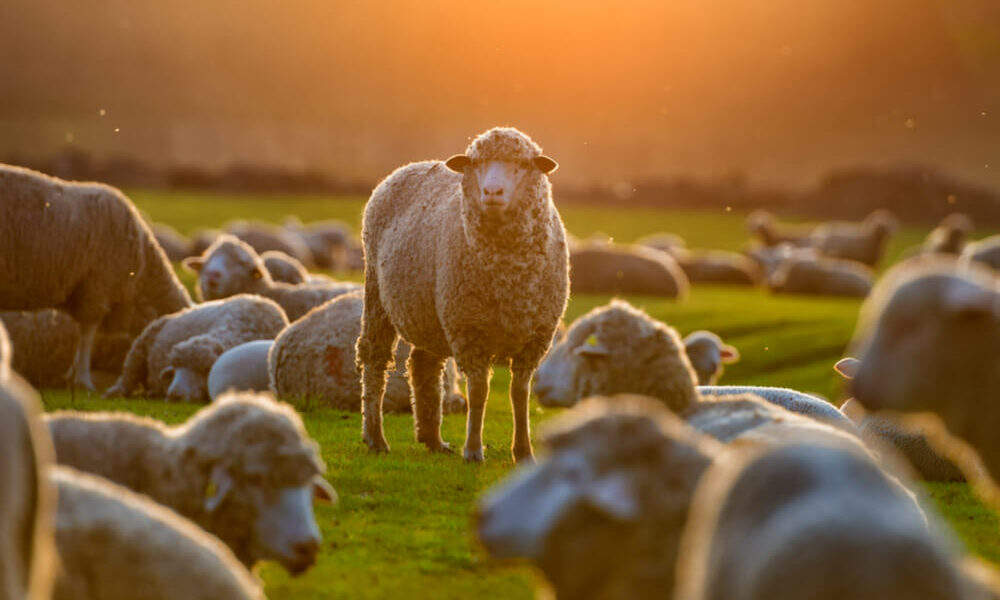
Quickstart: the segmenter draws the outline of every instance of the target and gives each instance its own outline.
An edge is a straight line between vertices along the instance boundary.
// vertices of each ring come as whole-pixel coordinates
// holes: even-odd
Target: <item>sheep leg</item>
[[[466,461],[473,462],[484,462],[482,436],[486,403],[488,398],[490,373],[489,368],[466,370],[468,391],[467,431],[465,445],[463,449],[463,455]]]
[[[72,378],[71,383],[79,384],[90,391],[96,391],[91,375],[91,357],[92,349],[98,326],[97,322],[92,323],[80,324],[81,334],[73,364],[71,371]]]
[[[357,359],[361,365],[362,375],[362,401],[363,425],[362,438],[372,452],[389,452],[389,446],[384,435],[382,420],[383,395],[385,390],[387,369],[393,360],[397,334],[380,302],[378,288],[372,273],[366,273],[366,280],[361,332],[357,344]]]
[[[512,366],[512,377],[510,389],[510,395],[513,417],[513,425],[512,454],[517,464],[533,462],[533,451],[530,438],[529,403],[529,394],[530,384],[534,369],[521,365],[515,360]]]
[[[442,419],[442,381],[445,359],[415,347],[411,352],[408,361],[408,369],[413,393],[414,415],[416,439],[431,451],[445,452],[450,451],[448,444],[442,440],[440,431]]]

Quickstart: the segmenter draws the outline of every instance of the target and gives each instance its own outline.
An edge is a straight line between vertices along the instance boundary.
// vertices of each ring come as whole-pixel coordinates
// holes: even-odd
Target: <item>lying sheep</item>
[[[366,205],[363,222],[363,239],[366,268],[363,319],[356,355],[362,370],[363,408],[363,439],[373,451],[388,451],[382,427],[382,396],[397,334],[413,345],[408,364],[414,395],[416,438],[432,450],[448,449],[441,437],[441,376],[446,358],[452,355],[468,380],[467,434],[463,454],[466,460],[483,461],[482,429],[492,364],[497,359],[512,359],[510,394],[514,417],[513,454],[517,461],[532,459],[529,429],[528,397],[531,375],[548,349],[568,298],[568,252],[563,225],[554,205],[548,175],[558,166],[527,136],[514,128],[494,128],[473,139],[465,153],[446,160],[415,163],[399,168],[379,184]]]
[[[324,469],[316,443],[309,438],[295,409],[263,395],[229,393],[196,413],[185,424],[171,428],[156,420],[123,413],[94,413],[56,412],[46,417],[59,463],[99,475],[149,497],[188,518],[223,541],[243,564],[250,568],[259,560],[277,559],[290,573],[298,574],[313,564],[320,547],[320,533],[313,515],[311,499],[316,488],[335,499],[335,495],[320,475]]]
[[[313,262],[317,268],[332,270],[345,270],[348,266],[349,252],[354,243],[350,227],[342,221],[336,220],[313,222],[305,225],[295,217],[288,217],[284,223],[284,229],[300,237],[309,250]]]
[[[972,243],[968,244],[962,254],[962,258],[965,263],[973,262],[989,266],[995,270],[1000,271],[1000,235],[994,235]]]
[[[752,236],[756,236],[767,248],[784,244],[789,244],[793,246],[809,246],[809,238],[812,231],[812,227],[797,225],[778,224],[772,214],[763,210],[757,210],[748,215],[746,222],[747,227]]]
[[[719,457],[705,475],[694,496],[690,517],[679,554],[677,600],[778,600],[808,598],[815,600],[878,600],[892,598],[958,600],[966,597],[966,586],[952,541],[927,521],[915,498],[899,481],[885,473],[868,455],[839,444],[800,441],[772,448],[735,452]]]
[[[156,240],[164,251],[168,259],[172,262],[178,262],[191,255],[191,246],[189,240],[172,227],[163,223],[152,223],[150,227]]]
[[[312,255],[309,249],[299,236],[287,231],[280,227],[269,223],[238,220],[225,224],[224,232],[236,237],[252,247],[257,254],[272,250],[280,251],[294,258],[309,268],[313,267]]]
[[[672,233],[655,233],[639,238],[635,243],[638,245],[661,251],[675,257],[686,250],[687,245],[684,239],[679,235]]]
[[[32,389],[16,375],[8,372],[2,332],[0,326],[0,598],[7,600],[48,600],[56,568],[56,560],[52,527],[52,514],[55,508],[54,495],[44,476],[52,461],[52,448],[47,432],[41,424],[38,398]]]
[[[683,271],[673,258],[662,252],[639,246],[593,242],[585,242],[572,248],[570,254],[570,281],[572,293],[617,294],[638,294],[682,298],[686,296],[688,288],[688,280]]]
[[[821,257],[817,258],[795,258],[784,260],[767,280],[767,287],[774,293],[784,293],[852,297],[865,297],[871,290],[875,276],[871,270],[862,264],[848,260]]]
[[[272,301],[251,295],[239,295],[225,300],[207,302],[179,312],[161,317],[146,327],[128,353],[122,373],[115,385],[107,391],[108,395],[127,396],[141,386],[148,397],[164,397],[172,401],[208,401],[206,381],[210,369],[217,358],[228,349],[249,341],[274,338],[289,323],[280,307]]]
[[[4,224],[5,234],[0,236],[0,310],[34,310],[52,308],[64,310],[80,324],[81,334],[75,353],[72,381],[91,390],[95,389],[91,376],[91,352],[98,327],[102,322],[137,323],[141,327],[158,316],[180,310],[192,304],[189,295],[174,273],[163,251],[131,202],[116,189],[101,184],[65,182],[24,168],[0,165],[0,223]]]
[[[674,251],[672,255],[684,273],[690,283],[712,283],[756,286],[762,280],[762,269],[754,260],[746,256],[733,252],[715,250],[709,251],[694,251],[681,248]]]
[[[834,222],[822,224],[813,231],[810,237],[810,245],[826,257],[850,260],[872,267],[876,266],[881,259],[891,237],[898,226],[898,220],[888,211],[879,209],[872,212],[860,223]]]
[[[952,434],[964,439],[975,448],[995,479],[1000,473],[1000,446],[995,435],[995,426],[1000,420],[990,399],[996,397],[1000,386],[1000,294],[995,275],[988,269],[974,265],[959,270],[953,260],[942,259],[904,263],[887,274],[863,307],[853,344],[860,362],[851,384],[852,395],[867,409],[936,413]],[[964,465],[960,452],[956,451],[957,464]],[[962,466],[967,476],[974,475]]]
[[[249,245],[230,235],[220,235],[202,256],[186,258],[182,265],[198,274],[197,294],[205,300],[215,300],[242,293],[255,294],[272,299],[280,305],[290,321],[295,321],[313,308],[339,295],[359,289],[359,284],[332,282],[325,284],[293,285],[275,282],[272,278],[260,257]]]
[[[220,541],[183,517],[143,496],[103,479],[63,467],[56,467],[48,477],[58,489],[58,512],[56,518],[56,535],[61,564],[52,600],[194,600],[201,599],[264,600],[260,584]]]
[[[739,361],[740,357],[739,351],[734,347],[724,343],[718,335],[710,331],[700,330],[690,334],[683,339],[685,352],[696,374],[699,385],[715,385],[724,370],[723,364],[731,364]]]
[[[281,332],[274,343],[274,348],[264,366],[270,371],[271,388],[279,398],[317,398],[335,409],[359,412],[361,408],[361,379],[356,367],[356,344],[360,333],[363,308],[363,293],[359,291],[338,297],[317,308]],[[404,341],[398,341],[396,349],[393,370],[389,373],[383,398],[383,412],[411,413],[412,390],[405,370],[412,347]],[[466,404],[459,388],[459,376],[453,359],[448,359],[444,373],[444,396],[442,409],[445,414],[464,412]]]
[[[309,273],[302,264],[294,258],[282,252],[273,250],[262,253],[260,257],[264,264],[273,281],[281,283],[293,284],[294,285],[304,283],[309,280]]]
[[[209,397],[213,401],[226,392],[237,391],[266,392],[270,390],[270,381],[268,365],[268,356],[273,345],[274,340],[256,340],[232,347],[221,354],[212,365],[207,378],[207,388]]]
[[[696,386],[696,376],[676,331],[623,301],[616,300],[605,306],[596,308],[573,322],[562,341],[554,346],[537,371],[534,390],[541,405],[568,407],[591,395],[640,394],[660,399],[676,413],[690,419],[699,411],[708,409],[716,398],[731,399],[750,394],[774,405],[832,426],[847,433],[857,434],[852,422],[831,405],[816,397],[787,389],[753,386]]]

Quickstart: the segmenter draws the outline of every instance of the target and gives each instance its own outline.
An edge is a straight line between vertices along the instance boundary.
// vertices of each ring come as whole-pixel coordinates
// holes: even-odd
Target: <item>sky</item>
[[[768,183],[803,185],[830,168],[855,164],[930,163],[979,182],[1000,186],[1000,4],[991,0],[468,0],[460,2],[437,0],[196,0],[7,0],[0,4],[0,153],[35,156],[74,146],[100,157],[126,156],[163,164],[218,168],[237,161],[321,169],[339,177],[377,180],[408,161],[445,157],[462,151],[471,137],[494,125],[513,125],[529,133],[561,166],[559,177],[578,183],[611,185],[671,176],[720,176],[738,172]]]

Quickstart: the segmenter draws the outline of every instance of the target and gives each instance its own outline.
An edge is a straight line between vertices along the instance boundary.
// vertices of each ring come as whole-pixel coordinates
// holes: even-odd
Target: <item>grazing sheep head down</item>
[[[558,167],[555,161],[541,154],[541,149],[531,140],[514,128],[494,128],[475,139],[464,154],[452,156],[445,163],[448,168],[463,175],[463,210],[468,216],[475,215],[486,221],[501,219],[510,212],[517,214],[530,207],[519,205],[524,202],[549,198],[549,194],[525,193],[528,189],[548,185],[546,175],[551,173]]]
[[[652,318],[624,301],[614,300],[607,306],[596,308],[573,323],[562,341],[555,345],[536,371],[534,390],[543,406],[571,406],[587,396],[627,393],[648,395],[659,399],[678,412],[697,401],[696,378],[679,336],[674,329]]]
[[[185,456],[201,470],[210,472],[209,481],[204,491],[203,510],[219,527],[210,528],[229,532],[236,539],[224,539],[244,564],[252,565],[258,560],[275,559],[293,574],[300,573],[313,564],[320,547],[321,535],[313,514],[312,499],[315,494],[334,500],[336,495],[320,476],[324,468],[315,443],[308,437],[300,417],[290,406],[275,402],[268,397],[252,394],[229,393],[221,396],[215,404],[197,414],[177,430],[178,442],[184,446]]]
[[[203,255],[184,259],[183,266],[198,274],[197,290],[203,300],[213,300],[225,298],[240,293],[254,293],[263,281],[272,282],[270,274],[260,257],[248,244],[229,234],[220,234]]]
[[[536,465],[522,468],[481,500],[477,513],[479,538],[493,557],[525,557],[536,563],[546,575],[559,598],[635,598],[663,594],[672,589],[677,546],[696,482],[722,446],[695,432],[653,399],[625,395],[617,398],[591,398],[553,424],[544,438],[552,453]]]

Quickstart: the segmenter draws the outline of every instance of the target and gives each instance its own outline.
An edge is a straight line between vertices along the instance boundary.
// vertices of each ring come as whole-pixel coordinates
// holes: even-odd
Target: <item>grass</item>
[[[295,580],[270,563],[259,570],[271,599],[382,598],[460,598],[479,593],[491,598],[532,598],[535,576],[527,566],[515,563],[496,564],[485,557],[470,534],[470,513],[478,495],[512,469],[509,453],[512,425],[507,393],[510,374],[499,368],[493,379],[484,434],[487,462],[483,465],[465,465],[458,456],[431,455],[413,441],[412,418],[387,414],[384,427],[393,452],[385,456],[369,456],[360,440],[360,416],[308,405],[300,407],[311,435],[321,444],[330,479],[342,498],[338,507],[318,506],[317,513],[325,544],[316,567]],[[683,332],[710,327],[741,350],[742,361],[728,369],[721,383],[781,385],[817,392],[833,400],[841,398],[840,383],[830,366],[842,356],[853,330],[859,304],[856,300],[773,297],[761,291],[721,286],[697,286],[683,304],[639,296],[629,300]],[[278,222],[287,214],[297,214],[304,220],[339,218],[358,225],[363,204],[361,198],[261,197],[132,191],[131,197],[156,220],[167,222],[184,232],[203,226],[217,226],[232,218],[252,218]],[[598,230],[625,242],[656,231],[676,231],[694,247],[741,248],[745,241],[742,215],[723,212],[607,209],[573,206],[561,210],[569,230],[582,237]],[[928,497],[971,550],[994,562],[1000,562],[996,515],[978,502],[965,484],[935,484],[926,486]],[[46,409],[126,410],[178,424],[199,407],[138,400],[114,401],[79,397],[73,403],[65,391],[45,390]],[[610,299],[601,296],[572,297],[566,317],[567,322]],[[459,448],[464,437],[464,417],[448,416],[444,423],[444,438]],[[904,228],[889,251],[894,256],[921,239],[926,232]],[[532,402],[532,419],[536,426],[559,412],[542,409]]]

